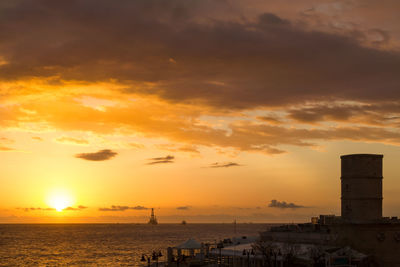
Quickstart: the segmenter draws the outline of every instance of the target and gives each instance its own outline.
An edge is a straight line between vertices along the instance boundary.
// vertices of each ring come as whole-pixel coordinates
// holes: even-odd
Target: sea
[[[150,255],[154,251],[160,251],[163,255],[159,261],[166,260],[166,247],[178,245],[191,237],[200,242],[213,243],[225,238],[230,238],[234,236],[258,236],[258,232],[267,230],[272,224],[257,224],[253,223],[243,224],[215,224],[188,224],[184,225],[178,224],[161,224],[157,225],[135,224],[0,224],[0,266],[145,266],[140,260],[142,254]]]

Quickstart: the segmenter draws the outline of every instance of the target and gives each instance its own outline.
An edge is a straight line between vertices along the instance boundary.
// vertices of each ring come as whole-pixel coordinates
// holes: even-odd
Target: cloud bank
[[[282,201],[275,200],[271,200],[270,204],[267,206],[273,208],[285,209],[289,209],[287,208],[293,209],[304,208],[304,206],[299,205],[292,203],[288,203],[284,201],[280,202]]]
[[[237,163],[233,162],[222,163],[216,162],[212,164],[211,163],[209,167],[212,168],[227,168],[232,167],[243,166]]]
[[[239,1],[147,0],[110,2],[105,0],[70,1],[66,3],[42,0],[4,0],[0,5],[0,90],[1,100],[19,105],[7,105],[0,103],[0,126],[5,128],[76,131],[104,134],[141,134],[150,138],[164,138],[180,144],[167,149],[178,152],[198,152],[197,147],[202,146],[276,154],[287,153],[287,146],[313,147],[324,141],[374,142],[400,146],[400,90],[400,75],[400,50],[391,46],[397,29],[368,29],[352,25],[353,29],[321,27],[320,22],[329,26],[338,15],[332,5],[313,4],[296,15],[276,11],[285,6],[268,1],[254,14],[247,16],[241,14],[244,4]],[[107,160],[117,155],[111,149],[93,153],[77,154],[78,158],[96,161]],[[384,10],[391,12],[398,7],[398,3],[390,0]],[[340,2],[344,10],[351,10],[358,5]],[[174,158],[148,162],[152,164],[172,163]],[[382,8],[369,1],[364,10]],[[64,139],[60,141],[84,144],[84,140]],[[9,150],[10,145],[0,145],[3,151]],[[367,16],[377,22],[378,14]],[[214,123],[214,117],[222,118],[222,122]],[[276,7],[265,13],[267,5]],[[368,42],[371,34],[378,37]]]
[[[76,154],[75,157],[90,161],[102,161],[109,160],[116,156],[118,153],[115,152],[109,149],[104,149],[106,150],[101,150],[97,152],[91,153],[84,153]]]
[[[81,205],[77,206],[79,207],[68,207],[62,210],[69,211],[77,211],[85,209],[89,208],[88,207]]]
[[[170,155],[168,155],[164,157],[158,157],[149,159],[150,162],[147,163],[147,165],[166,164],[164,163],[174,163],[174,161],[175,157]]]
[[[119,211],[136,210],[148,210],[149,208],[142,206],[133,206],[135,207],[125,206],[113,205],[109,208],[100,208],[97,210],[102,211]]]
[[[194,1],[171,1],[165,2],[157,0],[120,1],[116,4],[103,0],[72,1],[67,4],[58,2],[22,0],[15,4],[1,5],[2,15],[0,20],[1,42],[0,53],[7,63],[0,66],[0,74],[5,80],[29,77],[57,77],[61,80],[77,80],[92,81],[116,79],[126,85],[123,91],[127,93],[152,94],[172,102],[193,101],[220,108],[240,109],[334,99],[334,100],[351,99],[355,101],[387,101],[400,100],[399,90],[400,80],[396,70],[400,68],[400,52],[381,50],[365,46],[354,36],[320,31],[310,31],[304,24],[296,23],[272,13],[261,14],[253,21],[218,20],[202,22],[197,18],[204,18],[205,13],[200,13]],[[137,83],[152,83],[152,88],[144,88]],[[213,9],[213,4],[207,0],[206,10]],[[47,41],[48,36],[58,39],[57,43]],[[30,43],[28,53],[22,43]],[[98,34],[97,29],[102,29],[102,35]],[[29,9],[29,17],[24,15]]]

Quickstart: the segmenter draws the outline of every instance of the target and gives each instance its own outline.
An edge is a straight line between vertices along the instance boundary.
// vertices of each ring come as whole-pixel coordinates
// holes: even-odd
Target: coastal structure
[[[320,248],[332,246],[341,247],[350,247],[366,255],[371,266],[400,266],[400,259],[398,255],[400,248],[400,220],[396,217],[383,217],[382,209],[383,195],[382,191],[383,171],[383,155],[367,154],[341,155],[341,216],[331,215],[323,215],[311,218],[311,223],[286,225],[272,228],[268,231],[261,233],[262,241],[282,242],[291,245],[312,244]]]
[[[148,224],[153,225],[157,225],[158,223],[157,219],[154,213],[154,208],[151,209],[151,214],[150,218],[148,222]]]
[[[341,218],[344,222],[351,223],[369,223],[376,222],[382,219],[382,182],[383,178],[382,169],[382,165],[383,155],[363,154],[356,154],[354,155],[347,155],[341,156]]]

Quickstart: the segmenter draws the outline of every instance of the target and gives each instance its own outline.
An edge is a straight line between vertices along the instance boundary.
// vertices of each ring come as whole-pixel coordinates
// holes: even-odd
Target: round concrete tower
[[[341,156],[341,217],[345,222],[354,223],[367,223],[376,221],[382,218],[382,182],[383,178],[382,171],[382,163],[383,155],[369,154],[353,154]]]

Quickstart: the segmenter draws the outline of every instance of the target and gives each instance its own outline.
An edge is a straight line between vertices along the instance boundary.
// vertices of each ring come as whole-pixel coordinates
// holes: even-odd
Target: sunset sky
[[[340,214],[340,155],[355,153],[376,153],[384,155],[384,216],[400,216],[400,0],[344,0],[340,1],[302,0],[75,0],[64,1],[44,0],[1,0],[0,8],[0,222],[146,222],[153,206],[160,222],[232,222],[301,222],[319,214]]]

